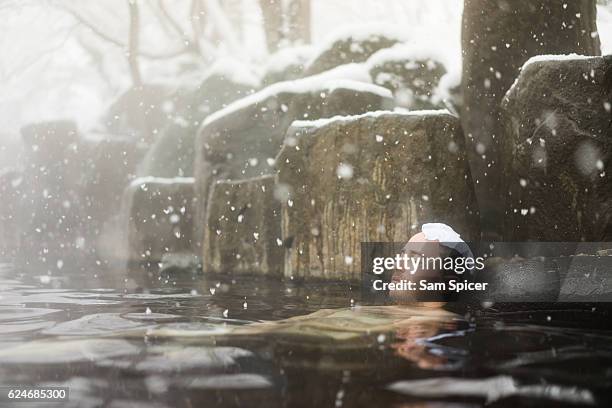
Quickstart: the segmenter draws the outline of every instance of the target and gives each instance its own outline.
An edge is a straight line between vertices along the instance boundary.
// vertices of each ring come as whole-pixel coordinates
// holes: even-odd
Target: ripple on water
[[[54,325],[56,323],[52,321],[41,321],[37,320],[35,321],[15,322],[7,323],[3,323],[1,329],[1,334],[12,334],[25,332],[36,331],[48,328]]]
[[[188,293],[165,293],[161,294],[149,293],[131,293],[127,294],[107,294],[103,296],[106,298],[119,298],[123,299],[144,300],[155,300],[178,299],[188,299],[201,297],[201,295]]]
[[[0,322],[15,321],[23,321],[27,319],[33,319],[48,315],[49,314],[61,311],[56,309],[36,308],[17,307],[9,306],[0,306]]]
[[[235,365],[237,359],[255,356],[251,352],[242,348],[230,347],[157,347],[148,349],[150,353],[141,361],[135,365],[134,369],[138,371],[149,372],[178,372],[192,369],[205,370],[213,370],[226,369]]]
[[[66,291],[45,291],[27,292],[23,292],[13,292],[3,294],[1,301],[4,304],[27,304],[31,305],[36,304],[49,304],[100,305],[115,305],[123,303],[118,300],[106,299],[102,299],[100,294],[82,292]]]
[[[223,324],[213,324],[201,322],[183,322],[179,323],[171,323],[159,325],[147,331],[147,335],[152,337],[167,338],[196,337],[203,337],[226,334],[231,331],[231,326],[227,326]]]
[[[0,364],[39,364],[43,365],[72,363],[83,362],[93,362],[108,358],[121,357],[139,354],[140,348],[133,344],[125,340],[117,339],[80,339],[78,340],[37,340],[0,350]]]
[[[126,319],[117,313],[101,313],[95,314],[87,315],[77,319],[60,323],[51,328],[44,330],[43,334],[52,335],[77,336],[93,336],[97,335],[101,336],[123,334],[135,330],[140,330],[144,331],[151,324]]]
[[[258,374],[243,373],[239,374],[227,374],[202,377],[203,376],[193,377],[188,377],[179,381],[180,385],[187,388],[204,389],[214,389],[218,390],[227,389],[235,390],[240,389],[254,389],[269,388],[273,386],[272,380],[271,382],[269,378]]]
[[[431,379],[398,381],[388,386],[390,390],[406,395],[418,397],[469,397],[482,398],[488,403],[513,396],[519,396],[550,400],[569,403],[592,405],[595,401],[594,397],[590,391],[574,387],[569,387],[551,384],[540,384],[522,385],[510,376],[498,376],[482,379],[471,379],[444,377]]]
[[[183,318],[182,316],[171,314],[158,313],[150,312],[145,312],[143,313],[127,313],[122,315],[124,318],[137,321],[162,322],[173,321],[178,320]]]

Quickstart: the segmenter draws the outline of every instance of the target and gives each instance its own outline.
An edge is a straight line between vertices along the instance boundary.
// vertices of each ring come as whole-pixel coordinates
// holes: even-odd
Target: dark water
[[[296,406],[340,407],[349,406],[440,407],[505,406],[612,406],[612,328],[608,306],[562,305],[527,305],[504,312],[497,306],[487,309],[470,310],[451,306],[452,312],[429,308],[361,305],[352,288],[337,284],[304,285],[243,277],[210,279],[201,275],[158,276],[156,272],[137,271],[125,276],[119,272],[88,269],[72,274],[68,265],[62,265],[63,275],[41,276],[25,275],[10,265],[1,264],[0,271],[0,381],[4,385],[70,386],[69,403],[17,403],[9,406],[131,407]]]

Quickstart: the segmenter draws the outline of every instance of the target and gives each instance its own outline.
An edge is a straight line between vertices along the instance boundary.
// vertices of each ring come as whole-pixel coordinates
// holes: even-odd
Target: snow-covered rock
[[[193,226],[194,195],[193,178],[165,178],[145,177],[135,179],[125,191],[122,212],[127,228],[127,236],[129,251],[129,261],[139,263],[160,262],[165,253],[194,253]]]
[[[497,239],[501,235],[500,221],[503,217],[503,203],[506,193],[501,187],[502,173],[500,144],[504,139],[500,105],[503,97],[519,73],[520,68],[526,60],[535,55],[576,53],[588,55],[599,55],[600,48],[595,19],[595,0],[573,1],[559,3],[542,0],[509,3],[505,0],[466,0],[464,4],[462,35],[463,62],[462,89],[463,105],[461,117],[464,131],[467,137],[469,157],[484,225],[483,229]]]
[[[349,26],[331,34],[323,43],[315,53],[315,54],[307,64],[306,72],[309,75],[317,74],[342,65],[352,63],[364,62],[374,53],[382,49],[390,47],[406,39],[406,33],[401,30],[379,25],[378,24],[355,27]]]
[[[518,79],[504,98],[503,106],[506,122],[504,154],[506,179],[504,189],[508,195],[506,210],[506,238],[511,240],[574,241],[606,241],[612,239],[612,188],[610,162],[612,155],[612,61],[610,57],[561,57],[531,59],[525,64]]]
[[[311,46],[295,46],[282,49],[269,57],[264,70],[263,84],[268,85],[279,82],[297,79],[304,76],[307,63],[311,60],[315,49]]]
[[[148,84],[129,88],[118,97],[108,108],[102,119],[102,127],[105,132],[113,134],[127,136],[136,139],[141,139],[147,143],[151,143],[154,139],[154,135],[159,131],[164,128],[168,120],[164,112],[164,107],[173,101],[173,88],[163,84]]]
[[[213,185],[208,206],[206,228],[204,232],[203,255],[203,267],[205,272],[227,273],[252,273],[260,275],[282,276],[283,253],[280,229],[280,202],[274,198],[275,187],[274,176],[270,175],[239,181],[219,181]]]
[[[465,157],[463,136],[458,119],[444,110],[407,113],[377,112],[310,122],[303,121],[294,123],[276,160],[278,168],[277,188],[285,192],[277,198],[282,201],[282,239],[289,247],[285,264],[285,276],[299,278],[360,279],[360,243],[366,241],[405,241],[420,230],[422,222],[442,222],[450,225],[467,240],[476,238],[478,233],[477,213],[470,174]]]
[[[385,87],[393,92],[397,106],[415,110],[420,109],[431,109],[444,107],[443,100],[450,95],[450,89],[442,89],[447,82],[440,82],[447,73],[446,65],[443,61],[446,56],[442,53],[436,52],[436,48],[402,44],[397,44],[394,46],[377,52],[367,60],[370,74],[374,83]]]
[[[298,80],[277,83],[245,98],[241,99],[206,118],[197,138],[195,171],[197,195],[202,203],[199,207],[198,224],[202,228],[205,218],[204,213],[210,185],[216,180],[229,179],[236,180],[274,173],[274,158],[280,149],[288,127],[295,119],[315,119],[338,115],[355,114],[388,108],[393,105],[390,90],[365,82],[337,78],[359,78],[369,81],[369,74],[361,66],[349,65],[322,74]]]
[[[204,75],[204,79],[194,88],[180,88],[164,106],[164,112],[168,123],[160,130],[159,135],[148,152],[138,170],[140,176],[172,177],[193,175],[195,135],[204,118],[234,101],[244,97],[255,91],[259,85],[258,79],[249,70],[239,69],[235,63],[218,62]]]

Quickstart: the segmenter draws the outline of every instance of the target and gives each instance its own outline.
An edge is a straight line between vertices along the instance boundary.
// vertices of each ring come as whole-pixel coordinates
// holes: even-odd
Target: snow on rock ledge
[[[443,100],[450,98],[453,84],[452,80],[461,76],[456,72],[448,72],[456,69],[459,65],[456,61],[452,61],[447,52],[441,51],[439,47],[426,46],[413,44],[397,44],[390,48],[380,50],[371,56],[366,62],[373,82],[378,85],[383,86],[393,92],[397,106],[412,109],[429,109],[443,106]]]
[[[267,85],[283,81],[294,80],[303,77],[307,62],[311,59],[314,51],[313,46],[307,45],[302,46],[296,46],[282,49],[269,57],[268,61],[264,67],[263,83]]]
[[[174,177],[193,174],[195,139],[197,130],[205,118],[212,113],[221,109],[233,102],[254,92],[260,86],[257,78],[252,76],[247,68],[239,67],[236,62],[231,63],[223,59],[216,63],[208,70],[203,79],[193,81],[197,86],[187,86],[176,91],[172,100],[166,105],[164,111],[167,119],[167,125],[160,129],[159,135],[147,153],[138,170],[140,176]]]
[[[275,84],[257,93],[247,97],[208,117],[201,128],[197,137],[195,169],[197,195],[201,204],[198,209],[198,228],[203,228],[205,224],[205,211],[210,187],[216,180],[231,179],[236,180],[274,173],[274,159],[281,147],[287,130],[292,122],[297,119],[315,119],[339,115],[356,114],[390,108],[393,103],[390,93],[387,89],[367,83],[337,79],[349,77],[348,73],[357,70],[369,80],[367,70],[359,70],[357,66],[346,66],[339,69],[305,79]]]
[[[610,125],[612,117],[612,60],[608,57],[555,56],[532,59],[524,67],[517,81],[504,98],[503,109],[505,114],[506,144],[504,148],[506,182],[509,195],[506,211],[506,239],[517,240],[569,241],[599,241],[612,239],[612,184],[610,180],[610,160],[612,156],[612,129]]]
[[[391,28],[389,26],[377,24],[371,24],[369,25],[354,27],[346,27],[330,35],[319,48],[314,57],[307,64],[306,72],[311,75],[320,73],[345,64],[360,62],[364,62],[373,54],[382,49],[390,47],[399,42],[406,40],[406,33],[404,30]]]
[[[360,243],[367,241],[405,241],[426,222],[442,222],[450,225],[467,239],[475,239],[478,233],[477,215],[469,170],[464,156],[463,137],[458,119],[442,110],[425,114],[382,112],[313,123],[299,122],[289,130],[285,144],[276,161],[278,168],[277,189],[287,193],[282,199],[282,238],[288,247],[284,273],[286,277],[359,280],[360,276]]]
[[[206,227],[204,235],[203,252],[204,272],[243,274],[247,273],[282,276],[283,258],[282,241],[280,241],[280,202],[274,198],[274,176],[264,176],[251,179],[238,181],[219,181],[213,186],[208,206]]]

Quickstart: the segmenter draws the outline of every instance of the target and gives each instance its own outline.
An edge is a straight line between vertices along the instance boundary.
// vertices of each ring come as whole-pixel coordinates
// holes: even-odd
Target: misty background
[[[460,25],[463,2],[459,0],[386,0],[382,1],[360,0],[300,0],[302,11],[297,20],[308,27],[294,27],[287,21],[280,22],[283,30],[276,39],[266,35],[266,26],[260,0],[152,0],[136,2],[138,14],[138,64],[142,83],[148,84],[165,84],[177,88],[190,83],[197,83],[206,71],[221,64],[225,71],[257,84],[266,71],[285,64],[297,55],[316,55],[316,49],[323,46],[340,31],[355,31],[355,27],[377,25],[385,29],[392,27],[408,33],[413,42],[431,44],[460,65]],[[0,4],[0,20],[3,26],[0,47],[3,57],[0,63],[0,161],[3,167],[16,166],[20,127],[34,121],[65,118],[76,121],[82,133],[105,130],[101,119],[115,99],[133,85],[129,60],[130,24],[130,8],[127,0],[84,1],[78,0],[2,0]],[[597,19],[603,54],[612,53],[612,5],[600,0]],[[281,6],[289,7],[292,2],[285,0]],[[283,13],[283,19],[290,20],[288,13]]]

